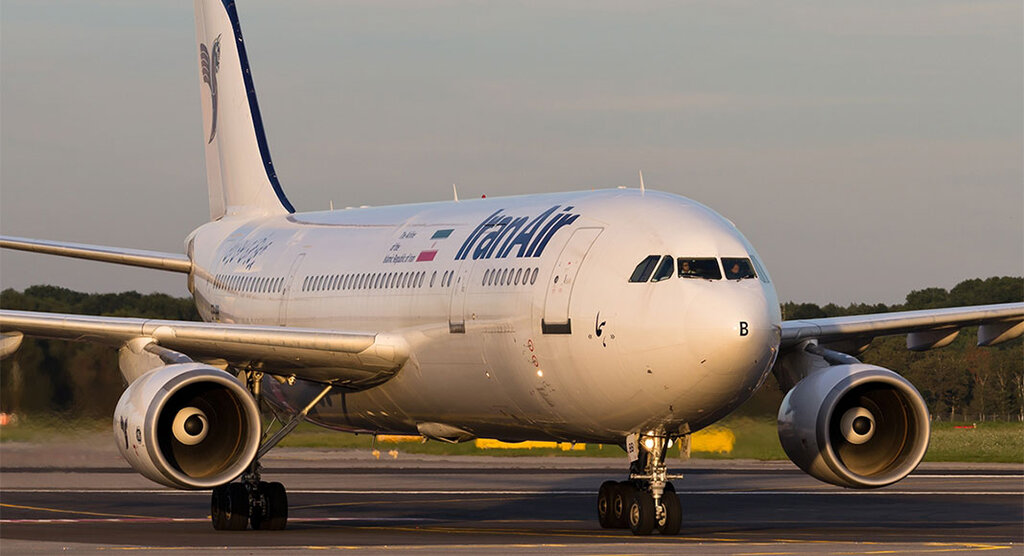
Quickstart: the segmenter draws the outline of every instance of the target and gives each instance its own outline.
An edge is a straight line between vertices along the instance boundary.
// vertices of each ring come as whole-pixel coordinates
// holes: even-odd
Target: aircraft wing
[[[192,270],[192,264],[187,256],[180,254],[73,243],[34,239],[10,236],[0,236],[0,248],[4,248],[91,260],[177,272],[188,273]]]
[[[335,384],[355,388],[364,388],[382,383],[398,372],[409,357],[409,348],[404,338],[396,334],[339,331],[334,330],[133,318],[110,317],[8,310],[0,310],[0,331],[6,339],[14,339],[19,333],[28,336],[100,343],[122,348],[122,362],[133,341],[143,339],[142,345],[149,343],[204,361],[224,361],[236,367],[255,367],[269,374]]]
[[[808,340],[814,340],[828,344],[866,345],[874,337],[907,333],[907,345],[909,349],[920,351],[943,346],[953,341],[962,327],[978,326],[978,346],[990,346],[1019,337],[1024,333],[1024,302],[925,310],[784,321],[782,325],[781,349],[788,349]]]

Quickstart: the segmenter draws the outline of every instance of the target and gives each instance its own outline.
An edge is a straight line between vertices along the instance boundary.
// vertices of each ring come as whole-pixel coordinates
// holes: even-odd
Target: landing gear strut
[[[280,482],[265,482],[261,480],[262,465],[258,461],[274,446],[304,420],[309,411],[329,393],[333,386],[328,384],[305,408],[295,415],[272,436],[263,442],[250,466],[237,483],[230,483],[214,488],[211,499],[211,520],[215,530],[246,530],[249,525],[254,530],[280,530],[286,528],[288,512],[287,492]],[[262,400],[261,387],[263,373],[249,368],[245,373],[247,386],[259,406]]]
[[[286,527],[288,506],[286,490],[280,482],[267,483],[260,480],[262,466],[258,461],[263,452],[262,448],[241,478],[241,482],[222,485],[214,488],[211,499],[211,520],[215,530],[245,530],[250,524],[253,530],[279,530]],[[263,373],[253,370],[246,370],[246,386],[255,398],[258,406],[261,402],[261,385]]]
[[[649,535],[656,529],[663,535],[677,535],[681,525],[681,506],[673,485],[667,480],[682,478],[682,475],[669,475],[665,464],[666,452],[672,441],[666,437],[650,434],[641,437],[639,458],[631,464],[629,480],[620,482],[608,481],[602,484],[598,494],[598,515],[601,526],[605,528],[628,528],[636,535]]]

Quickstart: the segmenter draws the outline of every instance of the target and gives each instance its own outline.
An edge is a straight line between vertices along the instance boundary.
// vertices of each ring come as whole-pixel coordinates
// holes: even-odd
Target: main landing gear
[[[259,464],[255,462],[252,469],[242,476],[242,482],[223,485],[214,488],[211,500],[211,520],[215,530],[246,530],[249,525],[255,530],[280,530],[286,527],[288,510],[287,495],[284,486],[278,482],[264,482],[260,480]]]
[[[631,464],[629,481],[607,481],[601,485],[598,495],[598,516],[600,525],[604,528],[629,528],[635,536],[650,535],[656,529],[663,535],[677,535],[681,526],[681,506],[673,485],[667,480],[682,478],[682,475],[668,475],[665,460],[667,450],[672,441],[663,436],[648,435],[643,437],[639,449],[639,457]]]
[[[249,525],[254,530],[281,530],[286,527],[288,512],[286,488],[280,482],[265,482],[261,480],[261,467],[259,460],[274,446],[304,420],[309,411],[329,393],[333,386],[328,384],[304,409],[295,415],[272,436],[263,442],[247,471],[241,475],[240,482],[221,485],[213,489],[211,500],[211,521],[215,530],[246,530]],[[247,387],[259,405],[261,401],[261,385],[263,373],[253,370],[245,370]]]

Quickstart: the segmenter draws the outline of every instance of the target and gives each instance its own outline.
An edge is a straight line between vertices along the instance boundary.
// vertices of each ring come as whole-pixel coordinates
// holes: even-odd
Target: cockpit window
[[[699,278],[711,280],[718,280],[722,277],[720,268],[717,259],[713,258],[678,258],[678,274],[680,278]]]
[[[756,278],[756,275],[749,259],[745,258],[723,258],[722,260],[726,279],[732,280],[749,279]]]
[[[643,260],[637,265],[628,282],[647,282],[654,270],[660,257],[656,255],[650,255]]]
[[[662,258],[651,280],[653,283],[671,278],[675,269],[674,260],[672,256],[665,255]]]

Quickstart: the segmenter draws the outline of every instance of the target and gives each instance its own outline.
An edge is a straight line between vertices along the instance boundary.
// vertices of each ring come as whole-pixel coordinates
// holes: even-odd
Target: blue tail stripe
[[[256,96],[250,69],[238,19],[234,0],[222,0],[233,29],[240,64],[258,146],[268,179],[272,186],[276,195],[283,206],[289,213],[294,213],[295,209],[286,196],[277,178],[270,155]]]

